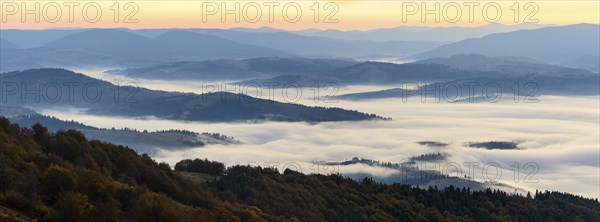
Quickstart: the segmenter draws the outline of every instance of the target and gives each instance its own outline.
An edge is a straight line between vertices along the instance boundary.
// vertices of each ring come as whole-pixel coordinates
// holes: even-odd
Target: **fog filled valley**
[[[0,53],[0,128],[1,161],[0,220],[79,221],[283,221],[566,221],[570,220],[593,221],[600,218],[600,74],[600,26],[596,24],[487,26],[463,28],[403,27],[365,31],[334,31],[258,29],[66,29],[32,30],[2,29]],[[436,37],[436,33],[447,33],[448,38]]]
[[[293,88],[258,88],[254,85],[245,86],[227,85],[227,80],[213,82],[191,81],[178,81],[138,79],[109,74],[96,70],[77,70],[90,76],[112,82],[131,83],[149,89],[203,94],[203,87],[217,85],[235,93],[240,92],[258,98],[269,98],[283,103],[290,102],[311,106],[339,107],[345,109],[377,114],[390,120],[373,120],[312,123],[262,120],[256,121],[243,120],[225,123],[194,121],[175,121],[151,117],[135,118],[91,115],[76,107],[48,108],[38,109],[37,113],[56,117],[63,120],[73,120],[88,126],[109,129],[117,128],[149,132],[182,129],[197,132],[219,133],[233,138],[240,143],[212,143],[197,145],[178,146],[171,143],[146,143],[131,147],[142,153],[148,153],[159,162],[165,161],[172,166],[184,158],[205,158],[222,162],[229,166],[240,164],[251,164],[265,167],[298,168],[300,172],[329,174],[334,173],[356,177],[371,176],[383,182],[401,182],[406,179],[402,177],[403,170],[357,162],[352,164],[329,167],[322,162],[344,162],[356,157],[384,162],[403,163],[416,156],[439,153],[448,154],[445,158],[432,161],[421,161],[414,165],[424,170],[439,171],[449,175],[479,182],[496,182],[502,185],[490,183],[485,186],[524,193],[536,190],[559,190],[591,197],[599,195],[596,185],[600,182],[596,176],[583,173],[598,170],[598,132],[598,96],[539,96],[534,102],[514,101],[514,95],[509,92],[503,94],[497,102],[449,102],[444,99],[442,94],[417,94],[410,97],[375,99],[353,101],[325,97],[331,94],[348,94],[402,87],[402,84],[389,86],[365,85],[339,86],[321,89],[322,96],[315,100],[315,87]],[[469,147],[468,142],[506,141],[517,143],[518,149],[480,149]],[[443,146],[428,146],[418,142],[430,141],[448,144]],[[231,96],[221,103],[244,103]],[[519,173],[514,172],[515,163],[521,168]],[[535,168],[523,168],[525,164],[534,164]]]
[[[539,98],[539,103],[514,103],[511,97],[497,103],[450,103],[443,101],[437,103],[431,98],[425,103],[419,98],[412,98],[404,102],[400,99],[383,99],[363,101],[339,101],[326,105],[373,113],[392,119],[355,122],[307,123],[269,121],[221,123],[186,121],[173,121],[151,118],[137,119],[89,115],[70,109],[42,109],[40,113],[103,128],[126,128],[151,131],[175,129],[185,129],[196,132],[218,132],[239,140],[242,144],[228,145],[209,145],[197,148],[189,148],[173,150],[169,147],[158,147],[162,149],[154,155],[157,161],[164,161],[172,165],[185,158],[206,158],[219,161],[228,165],[243,164],[252,164],[281,167],[299,164],[303,173],[318,173],[367,174],[377,177],[399,177],[396,170],[362,164],[330,168],[314,163],[320,161],[345,161],[355,157],[372,159],[384,162],[400,163],[414,156],[440,152],[449,154],[449,158],[439,161],[424,162],[423,168],[440,171],[446,164],[460,164],[462,174],[455,172],[451,175],[469,175],[469,167],[463,164],[471,162],[479,163],[474,174],[477,181],[482,182],[486,179],[482,175],[483,166],[491,162],[499,164],[503,169],[499,181],[527,191],[540,190],[562,190],[590,197],[598,196],[598,176],[584,173],[598,171],[598,123],[598,96],[580,97],[547,96]],[[515,141],[520,149],[511,150],[479,149],[468,147],[466,142]],[[518,183],[514,182],[514,163],[525,164],[532,162],[539,166],[539,171],[533,174],[533,168],[521,173]],[[417,144],[422,141],[433,141],[449,144],[443,148]],[[301,104],[310,106],[319,105],[312,98],[302,99]],[[353,87],[340,88],[340,93],[355,92]],[[487,178],[496,178],[496,171],[492,167]],[[357,90],[373,89],[373,86],[356,86]],[[523,177],[531,175],[533,180],[524,183]],[[173,89],[183,90],[176,82]],[[163,81],[161,88],[169,89]],[[311,91],[304,87],[303,92]]]

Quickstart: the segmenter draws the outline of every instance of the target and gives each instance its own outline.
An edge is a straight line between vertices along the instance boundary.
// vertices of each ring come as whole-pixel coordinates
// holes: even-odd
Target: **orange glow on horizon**
[[[239,27],[250,28],[269,27],[288,30],[311,29],[365,30],[403,26],[417,26],[448,27],[453,26],[472,27],[498,23],[508,25],[530,23],[563,25],[568,24],[585,23],[600,24],[600,1],[496,1],[462,2],[440,1],[325,1],[321,0],[279,1],[275,4],[271,1],[112,1],[80,1],[74,5],[72,0],[68,2],[40,1],[8,1],[2,0],[0,5],[1,29],[89,28],[122,28],[141,29],[164,28],[232,28]]]

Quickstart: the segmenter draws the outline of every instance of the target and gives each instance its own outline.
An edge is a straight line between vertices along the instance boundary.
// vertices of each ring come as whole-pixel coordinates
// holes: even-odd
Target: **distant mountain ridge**
[[[538,24],[521,24],[512,26],[499,24],[491,24],[489,25],[474,27],[438,27],[416,26],[402,26],[390,28],[379,28],[368,30],[355,30],[343,31],[330,29],[328,30],[307,30],[293,31],[293,33],[310,36],[315,36],[349,40],[364,40],[387,41],[399,40],[404,41],[413,41],[417,40],[424,41],[454,42],[470,38],[475,38],[482,37],[489,34],[495,33],[508,32],[523,29],[534,29],[549,26]]]
[[[38,30],[16,29],[0,29],[0,37],[5,39],[24,49],[42,47],[47,44],[51,42],[66,36],[89,30],[91,29],[48,29]]]
[[[483,37],[463,40],[455,43],[444,45],[430,51],[416,55],[414,58],[419,59],[442,57],[449,57],[458,54],[479,54],[487,56],[520,56],[534,59],[553,64],[564,64],[569,61],[583,57],[592,57],[587,64],[579,64],[578,68],[589,68],[598,65],[600,58],[600,44],[598,40],[600,37],[600,25],[588,24],[572,25],[551,27],[529,30],[522,30],[504,33],[499,33],[487,35]]]
[[[388,98],[399,98],[420,97],[421,100],[441,102],[445,103],[450,102],[489,102],[493,103],[503,101],[513,102],[516,97],[520,102],[525,101],[530,102],[536,100],[539,96],[548,95],[571,96],[596,96],[600,95],[600,75],[594,74],[582,75],[548,76],[531,74],[520,76],[495,76],[447,81],[440,81],[426,84],[416,85],[406,85],[412,88],[394,88],[383,90],[344,94],[336,96],[333,99],[354,100],[379,99]],[[472,93],[468,91],[472,85]],[[488,92],[484,91],[484,87],[487,87]]]
[[[487,72],[492,72],[492,71],[504,73],[510,75],[520,75],[533,74],[559,76],[566,75],[587,75],[591,73],[587,70],[564,67],[553,65],[543,63],[543,62],[527,58],[519,57],[510,57],[506,56],[502,57],[491,57],[475,54],[459,54],[446,58],[432,58],[418,61],[414,63],[427,64],[440,64],[464,70]]]
[[[0,38],[0,48],[17,48],[19,47],[14,44],[2,38]]]
[[[591,71],[541,63],[540,61],[518,57],[491,57],[475,54],[460,54],[447,58],[433,58],[410,63],[400,64],[368,61],[360,62],[346,60],[291,58],[262,58],[242,60],[225,60],[171,63],[153,67],[140,68],[110,71],[109,74],[115,74],[144,79],[187,79],[200,81],[221,80],[233,80],[237,83],[243,84],[264,85],[268,83],[278,83],[280,87],[290,83],[296,83],[302,86],[311,86],[315,83],[323,84],[328,83],[343,85],[377,84],[386,85],[410,82],[434,82],[469,79],[488,77],[514,77],[531,75],[546,76],[581,76],[594,75]]]
[[[258,29],[145,29],[138,30],[120,29],[31,30],[0,30],[0,37],[20,48],[2,48],[0,54],[4,59],[0,63],[0,71],[8,71],[48,67],[85,68],[111,67],[118,68],[155,66],[159,64],[187,61],[226,59],[242,59],[267,57],[347,58],[365,60],[375,60],[398,59],[404,61],[440,57],[447,57],[458,54],[481,54],[487,56],[517,56],[535,59],[546,63],[585,69],[599,73],[598,50],[598,25],[581,24],[566,26],[526,25],[509,26],[493,25],[472,28],[458,27],[437,28],[431,27],[403,27],[362,31],[309,30],[299,31],[287,31],[268,28]],[[339,34],[327,35],[316,34],[330,32]],[[424,36],[430,36],[439,40],[422,38]],[[412,34],[421,37],[409,39]],[[387,36],[388,39],[376,39]],[[459,42],[441,45],[453,41]]]
[[[225,59],[243,59],[265,57],[295,57],[299,56],[319,58],[360,58],[405,56],[430,50],[440,45],[440,43],[425,41],[395,41],[381,42],[361,40],[353,41],[299,35],[288,32],[256,32],[210,29],[149,29],[141,30],[119,29],[79,29],[75,30],[0,30],[0,36],[6,37],[8,41],[17,41],[16,45],[25,45],[21,48],[2,48],[0,55],[8,60],[0,61],[0,71],[9,71],[47,67],[86,68],[113,67],[117,68],[148,66],[171,62]],[[41,37],[47,35],[47,39]]]
[[[239,43],[214,36],[205,35],[193,32],[177,31],[168,32],[158,36],[150,38],[119,29],[88,29],[76,31],[66,30],[57,34],[55,29],[47,31],[57,35],[55,40],[47,43],[40,47],[22,48],[1,48],[0,55],[3,59],[0,63],[0,72],[39,68],[53,67],[74,68],[137,67],[176,61],[219,59],[241,59],[257,57],[282,57],[291,56],[291,54],[269,48]],[[40,31],[24,31],[20,34],[15,30],[8,30],[9,34],[17,37],[40,34],[44,34],[46,30]],[[43,40],[33,39],[32,42],[39,42]]]
[[[247,58],[257,56],[288,56],[289,54],[273,49],[239,43],[217,37],[186,31],[171,31],[152,38],[145,37],[122,30],[110,29],[95,29],[66,36],[45,45],[45,47],[60,49],[76,49],[80,48],[102,53],[107,53],[111,55],[132,57],[135,59],[150,58],[158,61],[186,59],[187,60],[197,60],[223,58]]]
[[[439,42],[418,40],[410,41],[393,40],[387,41],[357,40],[345,40],[333,38],[308,36],[293,33],[284,31],[266,32],[247,32],[218,29],[191,29],[190,31],[216,36],[238,42],[277,49],[292,54],[305,57],[328,58],[349,58],[368,57],[372,55],[405,56],[429,50],[441,45]]]
[[[244,60],[225,60],[173,63],[152,67],[130,69],[110,71],[109,74],[118,74],[137,78],[160,79],[189,79],[201,81],[216,80],[243,80],[239,83],[264,83],[273,82],[281,85],[301,81],[302,85],[311,84],[316,81],[321,83],[332,82],[339,84],[392,84],[405,81],[447,80],[461,78],[469,78],[497,74],[497,72],[477,72],[465,71],[438,64],[424,64],[414,63],[398,64],[378,62],[356,62],[345,60],[335,60],[288,58],[259,58]]]
[[[358,63],[351,60],[294,58],[265,57],[240,60],[220,60],[198,61],[186,61],[160,65],[151,67],[135,68],[129,69],[108,71],[109,74],[116,74],[140,78],[156,79],[205,80],[242,80],[256,78],[267,78],[280,75],[314,75],[325,74],[334,70]]]

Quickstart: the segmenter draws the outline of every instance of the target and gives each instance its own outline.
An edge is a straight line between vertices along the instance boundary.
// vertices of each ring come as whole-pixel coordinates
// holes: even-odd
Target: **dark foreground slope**
[[[31,218],[46,221],[239,221],[239,218],[254,218],[273,219],[254,208],[222,202],[202,188],[193,185],[184,180],[180,174],[171,170],[167,164],[154,162],[147,154],[141,156],[126,147],[95,141],[87,141],[82,133],[75,131],[61,131],[55,134],[49,133],[45,127],[36,125],[30,129],[21,128],[17,125],[11,125],[6,118],[0,117],[0,162],[2,166],[0,173],[0,205],[16,210]],[[12,218],[0,218],[0,221],[12,221]]]
[[[305,175],[287,169],[283,175],[272,169],[261,169],[239,166],[228,169],[226,176],[214,183],[220,198],[233,202],[241,202],[259,207],[263,212],[289,218],[297,218],[301,221],[597,221],[600,217],[600,203],[596,200],[586,199],[568,194],[555,192],[538,193],[535,197],[529,196],[512,195],[505,192],[488,190],[474,192],[464,188],[460,189],[452,186],[439,190],[433,188],[425,189],[398,184],[386,185],[377,183],[367,177],[359,182],[336,175]]]
[[[89,141],[78,131],[62,131],[55,134],[49,133],[45,127],[37,125],[31,129],[21,128],[0,117],[0,179],[0,221],[11,221],[25,217],[46,221],[429,221],[508,221],[598,221],[600,217],[600,205],[597,201],[568,194],[553,192],[544,192],[531,197],[517,196],[495,191],[473,192],[463,189],[425,190],[404,185],[381,185],[368,179],[358,182],[335,175],[305,175],[288,170],[280,175],[276,170],[245,166],[231,167],[213,182],[200,184],[189,182],[179,172],[171,170],[167,164],[157,163],[145,154],[141,156],[124,147],[96,141]]]

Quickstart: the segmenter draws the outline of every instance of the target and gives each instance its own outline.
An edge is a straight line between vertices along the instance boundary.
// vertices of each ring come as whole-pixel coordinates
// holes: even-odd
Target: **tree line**
[[[9,214],[1,214],[3,208],[18,212],[20,216],[39,221],[477,221],[600,221],[600,204],[597,200],[564,193],[546,191],[524,196],[491,190],[473,192],[467,188],[448,187],[443,189],[430,188],[424,189],[400,184],[384,185],[367,178],[357,181],[338,175],[306,175],[290,170],[279,173],[278,169],[246,166],[234,166],[226,168],[220,163],[205,159],[185,160],[177,164],[174,171],[167,163],[158,163],[146,155],[140,155],[126,147],[94,140],[87,140],[82,133],[74,130],[52,132],[38,123],[27,129],[11,123],[6,118],[0,117],[0,221],[11,221]],[[177,170],[207,174],[219,175],[216,180],[200,183],[192,181]]]

